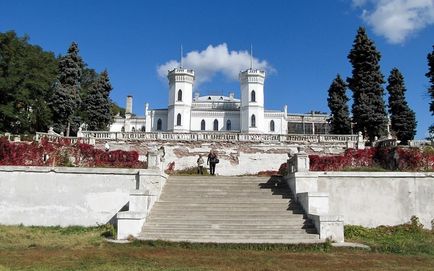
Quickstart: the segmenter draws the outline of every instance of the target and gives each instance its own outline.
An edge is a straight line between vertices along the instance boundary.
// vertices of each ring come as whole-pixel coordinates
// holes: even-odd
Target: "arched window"
[[[142,131],[140,132],[145,132],[146,130],[145,126],[142,126],[140,130]]]
[[[202,120],[201,123],[201,130],[204,131],[206,127],[205,124],[205,120]]]
[[[132,132],[135,132],[135,127],[132,127]]]
[[[183,90],[179,89],[177,95],[177,101],[182,101],[182,91]]]
[[[213,123],[213,129],[214,131],[218,131],[218,121],[216,118]]]
[[[256,94],[254,90],[252,90],[251,95],[251,102],[256,102]]]
[[[274,120],[271,120],[270,123],[270,131],[274,132],[275,130],[275,125]]]
[[[231,130],[231,121],[229,120],[227,120],[226,125],[226,130],[229,131]]]
[[[160,131],[162,130],[162,120],[160,119],[158,119],[157,124],[157,130]]]
[[[177,126],[181,126],[181,115],[182,114],[178,113],[177,118],[177,123],[176,121],[177,125],[176,123]]]
[[[121,128],[121,132],[125,132],[125,127],[123,125]]]
[[[251,127],[256,127],[256,118],[254,114],[251,116]]]

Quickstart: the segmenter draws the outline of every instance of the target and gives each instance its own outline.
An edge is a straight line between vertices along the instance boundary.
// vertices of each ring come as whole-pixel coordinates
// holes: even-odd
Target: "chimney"
[[[200,93],[196,91],[195,93],[194,91],[194,100],[197,100],[199,98],[200,94]]]
[[[149,103],[146,102],[145,105],[144,116],[147,116],[149,108]]]
[[[234,98],[235,93],[233,92],[229,92],[229,96],[230,100],[233,100]]]
[[[126,109],[125,114],[130,114],[131,116],[132,112],[132,107],[133,97],[130,95],[127,96],[126,105]]]

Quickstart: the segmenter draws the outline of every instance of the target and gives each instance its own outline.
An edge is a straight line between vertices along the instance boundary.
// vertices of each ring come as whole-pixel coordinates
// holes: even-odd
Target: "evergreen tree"
[[[401,141],[402,144],[407,144],[408,140],[412,140],[416,133],[416,124],[417,124],[414,111],[410,109],[405,99],[405,92],[406,90],[403,76],[397,68],[393,68],[388,79],[388,84],[387,89],[389,93],[389,110],[391,121],[392,130],[396,133],[397,138]]]
[[[428,89],[428,93],[430,96],[431,101],[430,102],[430,110],[432,115],[434,115],[434,45],[433,47],[433,51],[427,55],[429,71],[426,73],[426,77],[429,78],[430,86]],[[434,139],[434,124],[432,124],[429,129],[431,139]]]
[[[332,115],[331,120],[331,134],[351,134],[351,122],[349,116],[349,111],[347,103],[349,99],[347,97],[345,92],[347,87],[346,84],[338,74],[336,78],[333,81],[328,91],[328,105],[330,109]]]
[[[68,54],[60,59],[58,67],[58,77],[56,82],[54,85],[54,91],[51,103],[53,114],[54,127],[56,131],[61,132],[66,131],[66,135],[69,136],[70,126],[76,111],[80,106],[81,102],[80,95],[80,80],[82,73],[82,69],[84,65],[82,60],[78,53],[79,51],[77,43],[73,42],[68,50]]]
[[[111,111],[112,105],[109,95],[112,88],[107,71],[105,69],[101,74],[95,84],[91,87],[84,103],[86,110],[87,115],[86,117],[89,130],[107,130],[108,126],[112,120],[112,115]]]
[[[33,133],[37,131],[46,131],[51,121],[51,111],[46,101],[51,97],[51,86],[53,81],[56,77],[56,72],[57,60],[53,53],[43,51],[39,46],[28,44],[29,37],[18,37],[14,31],[8,31],[10,32],[0,33],[0,131],[6,131],[14,133]]]
[[[353,68],[352,71],[352,77],[347,79],[348,85],[353,93],[353,103],[352,107],[353,121],[355,124],[355,132],[360,131],[372,141],[375,136],[383,136],[386,134],[388,122],[383,98],[384,92],[382,85],[385,81],[381,73],[379,63],[381,55],[376,49],[374,42],[369,39],[364,28],[360,27],[353,44],[353,47],[348,56]]]

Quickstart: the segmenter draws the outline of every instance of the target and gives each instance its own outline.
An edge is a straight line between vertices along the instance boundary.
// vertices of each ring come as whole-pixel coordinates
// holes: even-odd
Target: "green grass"
[[[253,244],[200,244],[184,242],[176,243],[157,241],[134,241],[128,244],[114,244],[106,242],[104,237],[113,233],[113,228],[109,226],[91,227],[40,227],[0,226],[0,271],[7,270],[177,270],[189,270],[193,271],[208,270],[320,270],[433,270],[434,260],[429,240],[433,240],[429,232],[407,231],[403,230],[401,238],[397,243],[410,244],[407,250],[389,249],[391,241],[384,242],[384,237],[379,238],[379,229],[368,229],[352,226],[346,228],[346,234],[354,240],[358,239],[371,245],[375,250],[340,249],[331,247],[330,243],[311,245]],[[417,247],[417,243],[423,238],[427,239]]]
[[[412,217],[412,219],[409,223],[397,226],[382,226],[375,228],[366,228],[359,226],[345,226],[345,235],[346,241],[360,242],[370,246],[373,251],[385,253],[391,253],[409,255],[427,255],[434,256],[434,230],[427,230],[422,227],[417,217]]]

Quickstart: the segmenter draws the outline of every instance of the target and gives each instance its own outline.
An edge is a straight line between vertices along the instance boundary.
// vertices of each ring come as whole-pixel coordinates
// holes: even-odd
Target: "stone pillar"
[[[297,172],[308,172],[310,168],[310,163],[308,155],[304,150],[303,148],[299,147],[298,150],[299,152],[294,155],[295,156],[294,165],[294,170]]]
[[[358,132],[357,145],[357,149],[365,149],[365,142],[361,131]]]
[[[147,161],[148,169],[152,169],[159,168],[158,153],[158,151],[149,151],[147,154]]]
[[[82,127],[79,127],[79,129],[77,133],[77,137],[79,138],[83,138],[84,136],[83,132],[82,131]]]

